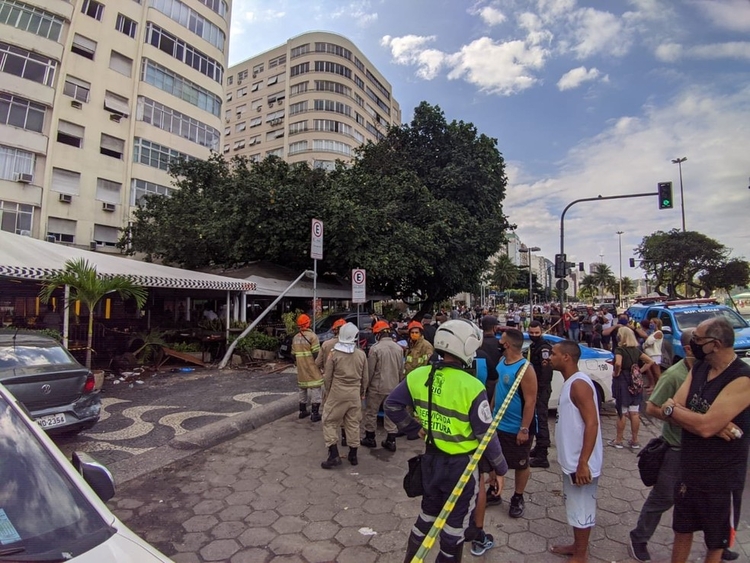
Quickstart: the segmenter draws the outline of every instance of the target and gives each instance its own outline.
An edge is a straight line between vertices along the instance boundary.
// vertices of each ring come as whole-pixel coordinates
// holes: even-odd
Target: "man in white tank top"
[[[564,379],[559,401],[555,436],[559,463],[563,472],[563,487],[568,523],[573,527],[574,541],[572,545],[558,545],[551,548],[553,553],[570,557],[569,563],[586,563],[590,533],[595,524],[597,483],[602,470],[603,450],[596,391],[589,376],[577,370],[580,357],[579,344],[566,340],[554,345],[550,359],[553,369],[560,371]]]

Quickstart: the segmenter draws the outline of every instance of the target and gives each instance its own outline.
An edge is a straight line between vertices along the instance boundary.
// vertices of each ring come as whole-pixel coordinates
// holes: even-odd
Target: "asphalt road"
[[[110,465],[164,446],[176,437],[218,421],[243,413],[262,405],[266,405],[296,392],[296,375],[283,369],[286,364],[280,363],[261,371],[230,369],[221,371],[199,368],[189,373],[174,373],[168,370],[140,376],[136,379],[115,384],[115,378],[106,378],[102,393],[103,412],[99,422],[91,429],[75,436],[63,436],[53,438],[68,458],[73,451],[87,451],[105,465]],[[268,373],[274,369],[283,371]]]

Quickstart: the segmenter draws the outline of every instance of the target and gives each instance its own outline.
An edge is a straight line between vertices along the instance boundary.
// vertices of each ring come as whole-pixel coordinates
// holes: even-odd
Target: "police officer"
[[[543,339],[541,324],[535,320],[530,323],[528,331],[531,344],[528,350],[528,356],[537,376],[537,398],[536,405],[537,423],[536,444],[531,453],[530,467],[546,468],[550,466],[548,459],[548,449],[550,445],[550,437],[548,421],[548,404],[550,399],[553,370],[551,364],[551,357],[552,345]]]
[[[466,467],[473,453],[492,422],[491,410],[483,383],[464,369],[472,365],[476,352],[482,341],[482,335],[477,326],[468,321],[457,319],[440,324],[435,336],[435,349],[442,355],[442,361],[413,369],[385,400],[385,412],[404,433],[411,434],[417,432],[426,439],[426,451],[422,458],[422,475],[424,491],[420,513],[409,537],[405,561],[411,561]],[[474,539],[476,532],[473,528],[467,533],[478,492],[478,470],[475,468],[453,508],[440,535],[440,550],[436,559],[437,563],[461,562],[464,539]],[[484,455],[496,474],[496,484],[501,491],[507,467],[496,433],[491,438]],[[407,408],[413,408],[416,419],[409,415]]]

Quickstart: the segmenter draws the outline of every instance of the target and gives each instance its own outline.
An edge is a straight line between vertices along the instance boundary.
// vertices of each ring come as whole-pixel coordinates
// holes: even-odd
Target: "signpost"
[[[316,312],[318,307],[317,294],[317,260],[323,260],[323,243],[324,227],[322,221],[313,218],[311,225],[311,245],[310,256],[314,261],[313,296],[313,300],[312,330],[315,331],[316,321]]]
[[[363,269],[352,269],[352,302],[357,304],[357,327],[360,328],[360,304],[366,302],[366,271]]]

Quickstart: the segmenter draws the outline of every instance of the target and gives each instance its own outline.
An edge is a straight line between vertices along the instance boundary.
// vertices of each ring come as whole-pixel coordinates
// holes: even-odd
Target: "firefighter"
[[[426,447],[421,466],[424,491],[420,513],[409,537],[405,561],[411,561],[466,468],[472,455],[492,423],[492,414],[484,384],[465,369],[472,365],[476,351],[482,343],[482,334],[476,325],[467,320],[457,319],[442,323],[435,334],[435,349],[443,356],[443,360],[411,371],[385,400],[385,412],[402,431],[426,436]],[[478,468],[475,468],[457,499],[444,527],[440,533],[440,550],[436,559],[437,563],[461,562],[464,539],[473,540],[477,532],[471,517],[478,494]],[[496,474],[494,485],[502,490],[505,474],[508,469],[497,435],[493,434],[483,455]],[[409,406],[414,409],[416,419],[407,414]]]
[[[316,358],[315,363],[322,373],[324,373],[325,365],[327,359],[330,354],[330,352],[338,341],[339,329],[347,322],[342,318],[338,318],[332,325],[331,330],[334,334],[333,338],[327,340],[321,344],[320,352]],[[341,433],[342,446],[347,446],[345,430],[342,426]]]
[[[399,382],[403,371],[403,349],[394,341],[388,322],[382,320],[375,323],[372,329],[377,342],[370,350],[368,360],[368,381],[366,385],[366,405],[364,419],[365,438],[361,441],[362,445],[371,448],[377,448],[376,438],[377,416],[381,403]],[[384,427],[387,433],[387,438],[381,444],[385,449],[396,452],[396,425],[385,415],[384,420]]]
[[[356,346],[359,330],[353,323],[347,323],[340,328],[338,341],[334,346],[325,365],[325,380],[326,400],[323,411],[323,430],[324,438],[329,454],[327,459],[320,464],[323,469],[330,469],[341,464],[338,448],[338,431],[343,422],[349,446],[348,460],[353,465],[358,465],[357,452],[360,441],[360,424],[362,416],[362,406],[361,402],[364,398],[367,369],[367,358],[364,352]]]
[[[411,321],[408,325],[408,346],[405,353],[406,357],[404,367],[404,376],[408,375],[414,369],[421,366],[427,365],[434,351],[433,346],[424,337],[424,332],[423,325],[418,321]]]
[[[295,358],[299,391],[299,419],[309,417],[312,422],[321,421],[321,416],[319,410],[322,397],[323,378],[320,370],[316,365],[315,360],[320,351],[319,341],[315,333],[310,329],[311,323],[310,317],[305,314],[300,314],[296,321],[298,330],[292,341],[292,353]],[[307,412],[307,403],[311,402],[311,412]]]

